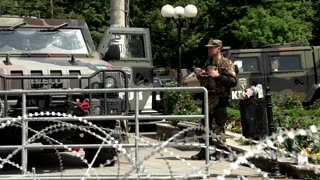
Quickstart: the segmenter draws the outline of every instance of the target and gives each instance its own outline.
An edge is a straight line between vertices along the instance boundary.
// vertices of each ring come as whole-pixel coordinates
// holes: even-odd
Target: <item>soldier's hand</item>
[[[208,75],[212,77],[218,77],[220,75],[217,68],[212,68],[209,72],[209,74]]]
[[[195,75],[198,76],[202,76],[205,72],[205,71],[199,68],[195,68],[194,71]]]

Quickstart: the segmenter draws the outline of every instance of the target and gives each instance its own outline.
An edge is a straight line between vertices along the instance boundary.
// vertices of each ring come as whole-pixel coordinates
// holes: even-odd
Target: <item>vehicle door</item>
[[[144,28],[122,27],[110,27],[105,31],[101,41],[98,48],[98,52],[104,53],[108,50],[111,45],[115,45],[119,46],[120,54],[120,60],[111,60],[104,58],[108,61],[113,65],[113,68],[117,68],[125,71],[129,80],[129,88],[149,88],[153,87],[153,66],[151,50],[151,43],[150,38],[149,29]],[[152,92],[142,91],[138,93],[139,95],[139,110],[143,110],[149,98],[152,94]],[[131,112],[134,112],[136,104],[134,98],[134,92],[129,92],[129,103]]]
[[[307,59],[312,60],[311,53],[311,47],[291,47],[289,48],[274,48],[270,49],[262,55],[265,60],[265,66],[267,70],[266,77],[270,78],[269,79],[269,85],[271,92],[278,94],[285,95],[297,95],[303,97],[308,87],[307,69],[307,65],[306,63]]]
[[[232,90],[232,99],[239,99],[243,92],[243,89],[249,88],[254,85],[260,84],[264,86],[266,81],[265,78],[265,65],[262,60],[261,52],[259,50],[253,49],[249,49],[245,50],[230,50],[227,57],[232,60],[237,67],[238,69],[237,77],[238,81],[238,85],[234,88]]]

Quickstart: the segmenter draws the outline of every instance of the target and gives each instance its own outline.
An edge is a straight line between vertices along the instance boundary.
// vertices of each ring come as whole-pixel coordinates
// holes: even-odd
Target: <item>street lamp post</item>
[[[180,6],[178,6],[174,8],[173,7],[172,5],[166,4],[168,5],[164,5],[161,10],[161,14],[163,17],[170,18],[174,18],[176,21],[178,33],[178,59],[177,78],[178,86],[180,86],[182,85],[181,78],[182,80],[181,65],[181,30],[183,26],[183,19],[186,18],[191,18],[196,16],[197,14],[197,7],[191,4],[188,5],[184,8]]]
[[[272,98],[269,83],[271,78],[267,77],[267,81],[266,92],[265,97],[267,114],[268,128],[269,134],[268,132],[269,137],[272,137],[272,135],[275,131],[273,118],[272,109]],[[269,177],[277,179],[281,179],[285,178],[285,176],[281,174],[278,162],[277,153],[277,151],[273,149],[271,149],[271,159],[272,165],[271,172],[269,176]]]

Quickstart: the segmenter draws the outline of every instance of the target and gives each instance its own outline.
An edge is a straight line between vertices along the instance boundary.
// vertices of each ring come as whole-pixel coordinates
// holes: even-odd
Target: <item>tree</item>
[[[312,19],[312,23],[314,24],[313,33],[314,38],[311,40],[311,44],[315,45],[319,45],[320,43],[320,33],[319,35],[320,30],[320,26],[318,26],[320,23],[320,0],[314,0],[312,4],[312,6],[315,12],[313,13],[315,13]]]
[[[91,32],[92,37],[96,45],[100,42],[101,39],[106,27],[110,25],[110,5],[109,0],[94,0],[96,1],[88,0],[70,0],[67,2],[62,2],[56,5],[65,7],[63,12],[60,17],[62,18],[77,19],[81,19],[85,20]]]
[[[307,2],[304,3],[299,1],[291,2],[285,2],[284,0],[272,1],[267,0],[264,6],[252,7],[247,7],[247,15],[239,20],[233,22],[230,26],[235,37],[239,39],[241,43],[240,47],[244,48],[248,47],[248,42],[255,40],[261,45],[268,44],[281,43],[281,44],[290,42],[295,41],[299,41],[305,45],[309,45],[309,41],[312,37],[312,24],[308,19],[313,16],[313,11],[309,3]]]
[[[131,1],[130,13],[131,23],[132,26],[136,26],[149,27],[151,31],[151,35],[154,61],[156,66],[167,66],[176,67],[177,57],[177,30],[174,21],[163,18],[160,14],[160,10],[163,5],[168,4],[175,6],[179,5],[184,7],[188,4],[194,4],[198,9],[197,17],[187,22],[185,27],[182,32],[182,68],[189,68],[193,66],[202,66],[207,57],[207,50],[204,46],[207,42],[209,38],[217,38],[222,39],[225,45],[238,45],[238,41],[234,37],[229,27],[230,24],[236,19],[242,18],[247,13],[246,8],[260,4],[262,0],[227,0],[223,1],[213,0],[189,0],[191,1],[174,0],[168,1],[162,0],[160,1],[150,1],[147,3],[140,1]]]
[[[175,22],[173,19],[163,18],[160,13],[162,6],[166,4],[170,4],[174,6],[180,6],[184,7],[188,4],[192,4],[196,5],[198,9],[198,16],[189,20],[185,20],[183,29],[182,30],[182,68],[191,67],[196,62],[197,62],[204,57],[198,57],[199,53],[202,56],[206,54],[198,51],[199,46],[206,51],[202,45],[207,41],[207,30],[213,28],[212,20],[206,12],[210,9],[207,7],[213,7],[217,3],[216,0],[207,0],[209,1],[195,0],[187,1],[178,0],[168,1],[162,0],[160,1],[150,1],[146,3],[142,1],[131,1],[130,6],[130,25],[133,26],[146,27],[150,28],[154,61],[156,66],[167,67],[177,67],[177,30]]]

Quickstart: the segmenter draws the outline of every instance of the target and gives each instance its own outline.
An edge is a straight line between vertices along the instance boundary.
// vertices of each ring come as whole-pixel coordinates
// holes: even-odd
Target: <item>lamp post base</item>
[[[279,173],[271,173],[267,176],[270,178],[277,179],[287,179],[287,177],[286,176]]]

